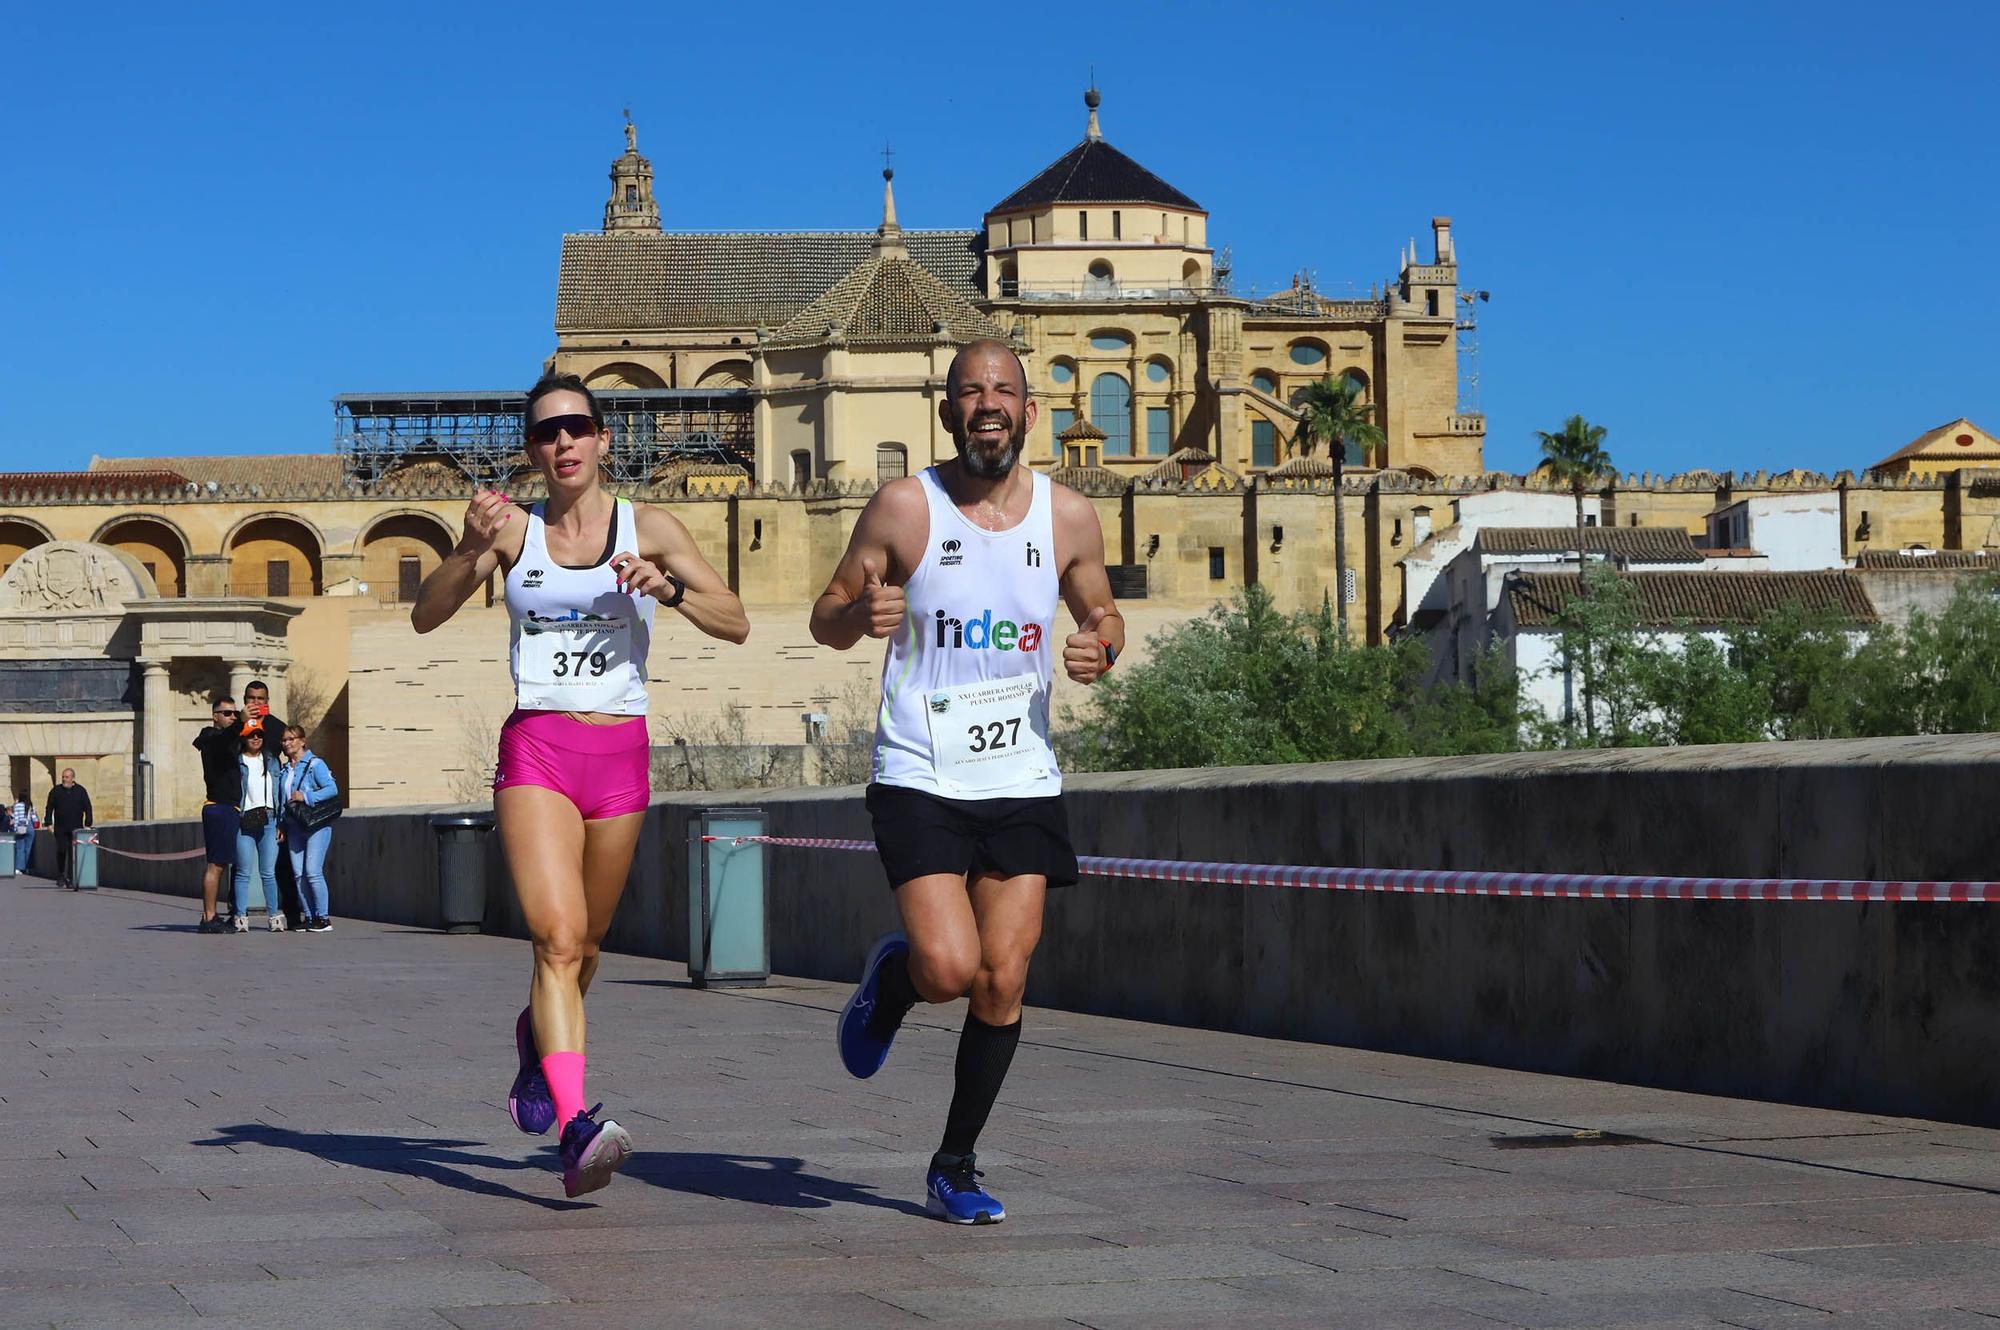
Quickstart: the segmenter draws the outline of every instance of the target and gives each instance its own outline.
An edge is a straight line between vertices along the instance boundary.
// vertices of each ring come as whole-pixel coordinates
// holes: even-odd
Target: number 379
[[[601,677],[606,671],[609,662],[603,651],[588,652],[577,650],[555,652],[553,673],[556,678],[583,677],[587,674],[592,677]]]
[[[971,739],[970,751],[976,753],[997,750],[1017,745],[1021,720],[1017,717],[981,725],[977,724],[968,727],[968,733]]]

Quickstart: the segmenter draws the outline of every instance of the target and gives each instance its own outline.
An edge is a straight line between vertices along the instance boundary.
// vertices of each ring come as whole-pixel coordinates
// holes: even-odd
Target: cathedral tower
[[[612,191],[605,208],[603,231],[610,233],[658,235],[661,231],[659,210],[654,195],[653,170],[649,159],[639,154],[636,148],[636,129],[627,111],[625,127],[626,151],[613,162],[610,173]]]

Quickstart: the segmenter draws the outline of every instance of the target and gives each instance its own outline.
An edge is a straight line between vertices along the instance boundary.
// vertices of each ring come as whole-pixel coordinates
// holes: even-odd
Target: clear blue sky
[[[886,7],[869,19],[826,5],[596,7],[563,21],[546,5],[347,4],[315,17],[282,6],[36,5],[12,13],[0,103],[9,154],[0,235],[0,372],[12,410],[4,468],[81,466],[91,454],[326,450],[336,392],[525,386],[550,348],[559,235],[598,227],[627,102],[658,173],[666,226],[683,229],[868,228],[879,218],[880,146],[894,142],[900,217],[906,227],[977,226],[982,211],[1082,137],[1081,92],[1095,64],[1107,138],[1202,202],[1242,284],[1281,285],[1305,267],[1329,290],[1381,280],[1434,213],[1454,217],[1464,282],[1494,293],[1480,314],[1489,466],[1530,466],[1534,431],[1577,411],[1604,425],[1623,469],[1858,467],[1961,414],[2000,431],[2000,224],[1993,71],[2000,21],[1976,5],[1521,6],[1193,5],[1153,2],[1048,9],[1049,29],[1012,41],[1005,20],[951,21],[957,10]]]

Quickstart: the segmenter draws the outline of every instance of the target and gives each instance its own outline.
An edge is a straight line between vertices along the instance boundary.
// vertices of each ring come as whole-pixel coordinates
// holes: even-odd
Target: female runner
[[[600,484],[600,463],[612,445],[597,401],[576,375],[548,373],[530,390],[524,415],[526,454],[547,483],[548,499],[523,511],[498,492],[479,491],[468,505],[460,544],[423,583],[411,619],[420,634],[445,623],[496,569],[504,571],[516,708],[502,728],[494,783],[496,815],[502,846],[534,946],[529,1003],[516,1022],[518,1070],[508,1102],[518,1128],[536,1135],[559,1123],[564,1190],[571,1198],[604,1186],[633,1148],[625,1128],[585,1107],[585,995],[627,877],[649,796],[646,663],[655,605],[671,607],[707,635],[741,644],[750,630],[740,601],[697,549],[684,524],[661,509],[614,498]]]

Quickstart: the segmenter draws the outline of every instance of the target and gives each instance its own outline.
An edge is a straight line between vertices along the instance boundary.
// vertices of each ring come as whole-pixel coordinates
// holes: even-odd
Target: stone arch
[[[223,543],[229,562],[229,595],[247,597],[284,596],[319,596],[323,587],[321,555],[326,545],[323,536],[311,522],[292,513],[266,512],[244,518],[233,527]]]
[[[361,578],[377,598],[406,604],[414,599],[415,586],[432,573],[455,546],[457,535],[442,518],[425,510],[405,508],[382,513],[373,518],[357,538],[355,552],[361,556]]]
[[[1091,261],[1087,268],[1084,289],[1084,295],[1102,294],[1106,295],[1115,293],[1117,289],[1115,270],[1108,260],[1100,258]]]
[[[167,517],[151,514],[131,514],[111,519],[102,524],[91,538],[92,542],[115,548],[128,555],[149,573],[160,596],[168,599],[186,596],[186,560],[190,547],[184,531]]]
[[[999,267],[999,295],[1003,298],[1010,298],[1018,295],[1018,263],[1012,256],[1001,260]]]
[[[1197,288],[1202,285],[1200,264],[1196,259],[1188,258],[1182,266],[1182,286],[1189,288]]]
[[[1358,400],[1365,402],[1371,401],[1372,384],[1369,375],[1358,366],[1349,366],[1339,371],[1337,378],[1358,384],[1359,390]]]
[[[0,518],[0,575],[29,550],[52,541],[52,533],[39,522],[27,517],[10,515]]]
[[[615,362],[595,368],[585,378],[586,386],[592,389],[656,389],[664,387],[664,382],[656,372],[644,366],[630,362]]]
[[[695,387],[722,389],[746,388],[752,386],[752,367],[748,359],[730,359],[717,362],[703,370],[696,383]]]

